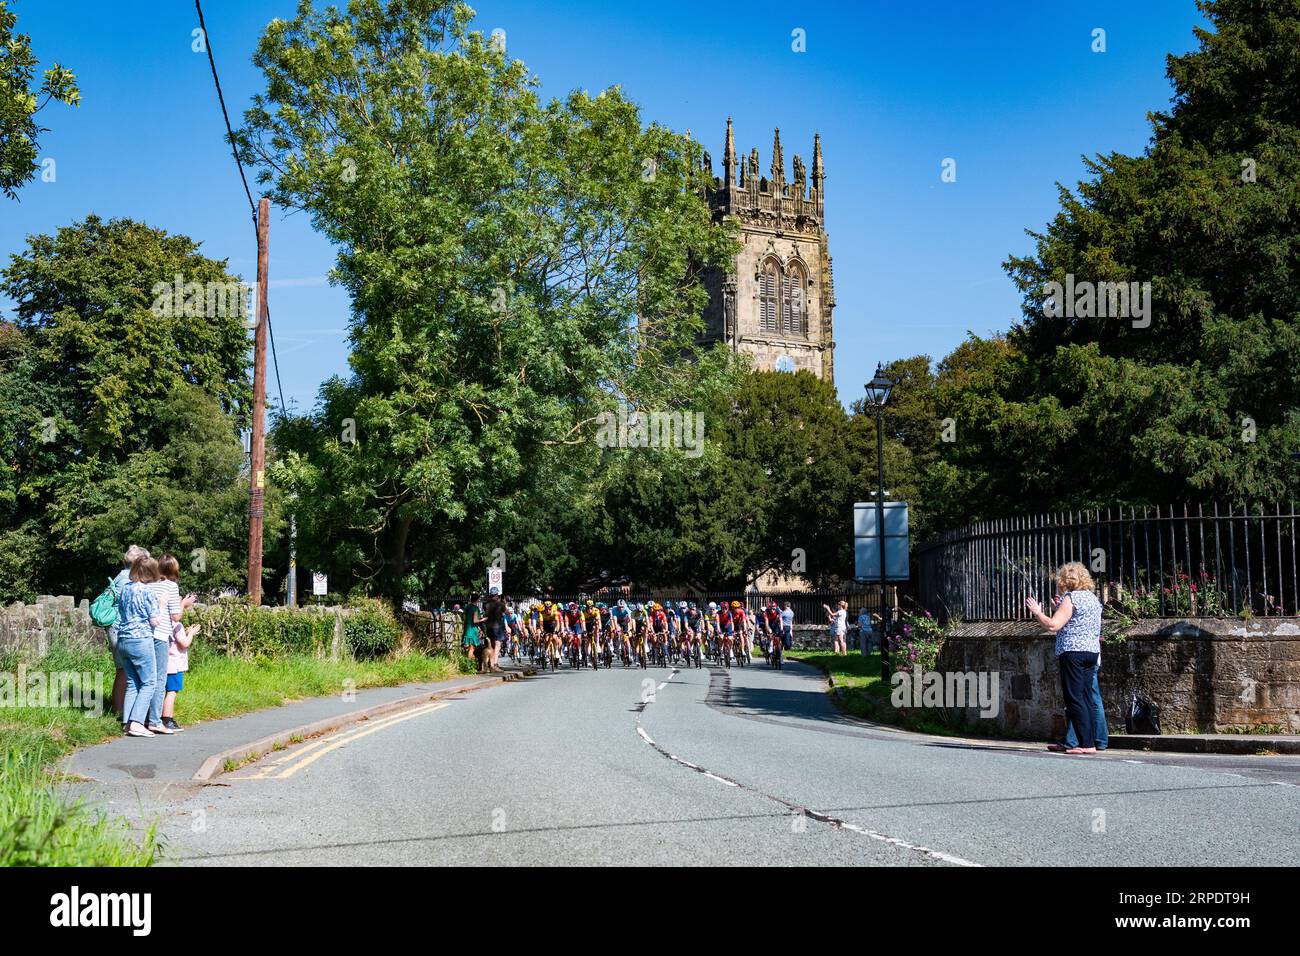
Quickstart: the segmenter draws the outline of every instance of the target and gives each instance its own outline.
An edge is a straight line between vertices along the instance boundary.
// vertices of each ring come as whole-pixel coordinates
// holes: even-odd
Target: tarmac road
[[[211,784],[136,801],[145,816],[157,814],[173,861],[188,865],[542,864],[1047,865],[1293,865],[1300,856],[1300,758],[1149,755],[1121,750],[1090,758],[1050,754],[1033,745],[989,745],[874,728],[838,714],[813,670],[791,662],[778,673],[761,663],[742,669],[567,671],[541,675],[371,721],[272,754]]]

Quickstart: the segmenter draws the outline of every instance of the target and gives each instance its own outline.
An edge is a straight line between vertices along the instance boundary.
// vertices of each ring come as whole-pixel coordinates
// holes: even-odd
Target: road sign
[[[488,568],[488,588],[489,594],[494,593],[501,594],[503,585],[503,570],[499,568]]]
[[[312,576],[313,582],[313,596],[325,596],[328,592],[328,580],[326,574],[314,571]]]
[[[878,512],[875,502],[857,502],[854,508],[855,579],[868,581],[880,581],[880,552],[882,536],[877,526]],[[907,502],[885,502],[883,533],[886,579],[890,581],[905,581],[909,579],[909,515]]]

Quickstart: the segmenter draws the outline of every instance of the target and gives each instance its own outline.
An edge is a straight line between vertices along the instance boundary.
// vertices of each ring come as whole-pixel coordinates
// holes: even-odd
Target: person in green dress
[[[482,643],[483,644],[481,627],[485,621],[477,596],[473,596],[464,611],[464,635],[462,641],[466,655],[471,657],[478,661],[479,671],[482,672],[483,666]]]

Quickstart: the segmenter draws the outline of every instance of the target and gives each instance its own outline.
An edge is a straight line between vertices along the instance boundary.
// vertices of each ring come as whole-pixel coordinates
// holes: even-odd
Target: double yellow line
[[[238,779],[288,779],[322,757],[350,743],[398,724],[449,706],[449,701],[435,701],[392,716],[368,722],[364,728],[351,727],[346,730],[324,737],[300,747],[276,760],[258,764],[254,770],[246,775],[241,775]]]

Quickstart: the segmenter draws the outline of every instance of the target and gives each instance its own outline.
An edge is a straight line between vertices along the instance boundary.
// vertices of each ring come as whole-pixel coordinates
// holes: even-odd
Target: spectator
[[[170,646],[174,628],[179,627],[183,613],[195,600],[193,593],[182,599],[178,587],[179,564],[174,556],[165,553],[157,562],[159,577],[150,586],[158,597],[161,620],[153,627],[156,661],[156,680],[146,725],[147,729],[156,734],[170,735],[175,732],[163,723],[163,707]]]
[[[120,621],[107,629],[107,637],[111,654],[115,665],[115,671],[112,695],[112,711],[125,721],[123,708],[126,689],[126,674],[118,655],[117,647]],[[147,550],[132,543],[123,556],[123,567],[112,580],[111,584],[114,594],[119,598],[119,616],[120,614],[120,598],[123,588],[130,579],[131,566],[138,557],[151,557]]]
[[[794,613],[791,606],[791,602],[787,600],[781,613],[781,630],[783,649],[787,651],[792,649],[792,640],[794,617]]]
[[[198,623],[186,628],[180,623],[183,613],[195,602],[195,595],[191,593],[179,600],[180,613],[168,613],[170,627],[165,681],[160,674],[160,682],[162,686],[161,723],[165,731],[178,732],[184,729],[173,719],[176,696],[183,688],[184,673],[188,670],[188,649],[201,628]],[[159,561],[159,570],[164,580],[170,584],[167,601],[172,602],[172,595],[179,597],[178,577],[179,573],[179,564],[176,558],[165,554]]]
[[[857,622],[859,645],[862,653],[865,654],[869,652],[868,642],[873,630],[871,617],[866,607],[860,607]]]
[[[833,611],[828,605],[823,604],[830,628],[830,635],[834,653],[842,655],[846,653],[847,601],[841,600]]]
[[[473,596],[463,611],[464,629],[463,643],[465,654],[478,662],[478,669],[481,674],[483,669],[482,638],[480,629],[485,620],[480,609],[477,596]]]
[[[1098,751],[1108,749],[1108,730],[1103,702],[1099,686],[1099,676],[1101,664],[1100,655],[1098,655],[1098,662],[1092,676],[1091,687],[1092,704],[1094,712],[1096,744]],[[1067,729],[1064,743],[1049,744],[1049,750],[1064,751],[1077,747],[1079,742],[1075,727],[1067,720]],[[1055,600],[1059,603],[1059,598]]]
[[[486,669],[491,672],[502,672],[497,663],[506,634],[505,620],[506,610],[505,605],[497,590],[493,588],[485,605],[484,612],[485,629],[487,639],[484,649],[487,658]]]
[[[132,564],[129,578],[120,595],[117,646],[126,681],[122,718],[126,735],[134,737],[151,737],[155,735],[144,724],[152,703],[157,674],[157,657],[153,633],[155,628],[167,622],[156,593],[151,586],[160,579],[158,564],[152,557],[140,556]]]
[[[1078,746],[1064,748],[1068,754],[1096,754],[1099,735],[1091,683],[1095,681],[1099,663],[1102,608],[1094,592],[1094,584],[1088,570],[1079,562],[1069,562],[1057,571],[1058,594],[1053,615],[1049,618],[1044,614],[1038,601],[1031,597],[1026,599],[1026,606],[1041,625],[1056,635],[1055,647],[1068,721],[1076,730]]]

